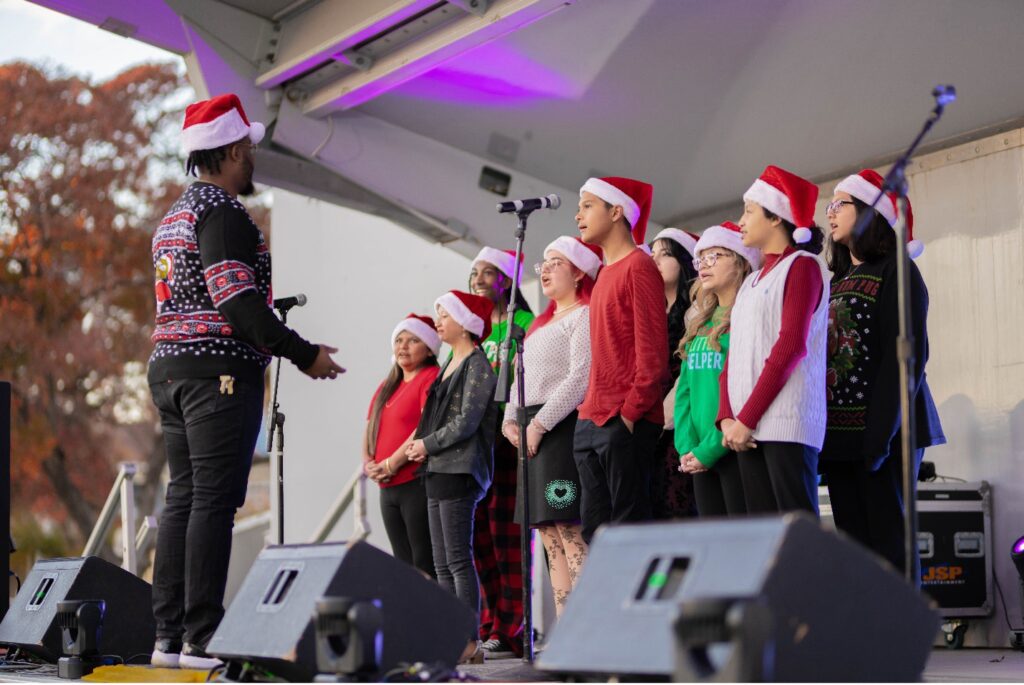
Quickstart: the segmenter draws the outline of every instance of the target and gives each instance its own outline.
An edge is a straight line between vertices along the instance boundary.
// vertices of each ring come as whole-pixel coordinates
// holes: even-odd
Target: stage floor
[[[1024,653],[1008,649],[972,649],[950,650],[942,648],[933,651],[924,675],[924,682],[946,683],[951,682],[1024,682]],[[525,682],[551,680],[546,674],[536,671],[529,665],[517,659],[497,660],[480,665],[460,667],[460,671],[483,681],[500,682]],[[20,672],[0,671],[0,682],[24,683],[49,682],[64,682],[56,676],[56,667],[44,666],[37,670]]]

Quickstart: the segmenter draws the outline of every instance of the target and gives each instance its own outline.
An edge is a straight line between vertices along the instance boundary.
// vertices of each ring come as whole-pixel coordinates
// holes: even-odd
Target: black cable
[[[997,574],[993,573],[996,589],[998,594],[1003,608],[1005,622],[1008,628],[1012,632],[1022,632],[1022,630],[1013,628],[1010,622],[1004,595],[1000,584],[998,578]]]
[[[151,659],[151,653],[140,653],[134,655],[130,657],[124,661],[124,665],[130,665],[136,658],[143,657],[147,659]]]

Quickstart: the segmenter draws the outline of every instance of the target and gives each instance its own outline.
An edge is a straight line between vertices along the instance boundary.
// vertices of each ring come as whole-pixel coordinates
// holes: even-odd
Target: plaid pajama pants
[[[484,600],[481,613],[480,637],[485,640],[496,637],[502,637],[515,648],[518,644],[523,622],[521,528],[514,520],[517,482],[517,449],[499,432],[495,442],[494,453],[495,466],[493,484],[477,507],[474,519],[474,557]]]

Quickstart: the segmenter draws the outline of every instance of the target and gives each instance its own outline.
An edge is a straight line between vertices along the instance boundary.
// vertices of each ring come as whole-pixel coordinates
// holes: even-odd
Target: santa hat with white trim
[[[696,257],[695,247],[700,237],[692,233],[676,228],[665,228],[656,235],[654,240],[672,240],[680,245],[692,256]]]
[[[247,138],[254,145],[261,141],[265,133],[265,126],[260,122],[249,122],[237,94],[225,94],[192,104],[187,107],[182,130],[182,145],[186,155],[198,150],[212,150]]]
[[[622,207],[634,241],[638,245],[643,245],[653,197],[653,186],[638,180],[622,177],[593,178],[588,179],[580,189],[580,196],[584,192],[588,192],[614,206]]]
[[[494,305],[490,299],[472,294],[453,290],[438,297],[434,304],[435,309],[442,308],[462,327],[482,340],[489,338],[491,331],[491,319]]]
[[[874,202],[881,190],[884,180],[878,172],[872,169],[865,169],[855,174],[848,176],[835,187],[834,192],[845,192],[869,206]],[[895,226],[897,218],[897,197],[895,193],[887,192],[885,197],[880,199],[874,208],[891,226]],[[908,198],[906,222],[907,250],[911,258],[915,259],[923,253],[924,247],[921,242],[913,238],[913,212]]]
[[[400,333],[407,332],[412,334],[426,345],[435,357],[439,354],[441,343],[440,338],[436,330],[434,321],[431,317],[409,313],[407,317],[397,324],[391,336],[391,344],[395,341]]]
[[[576,237],[560,236],[550,243],[544,250],[545,257],[549,251],[556,251],[566,256],[571,263],[592,279],[596,278],[603,264],[603,255],[600,247],[589,245]]]
[[[818,193],[818,186],[778,166],[768,165],[762,174],[743,195],[743,201],[751,201],[794,225],[793,239],[798,244],[808,243],[813,235],[810,229],[814,224],[814,214]]]
[[[518,266],[516,263],[516,252],[513,250],[500,250],[492,247],[485,246],[480,251],[471,264],[474,266],[479,262],[486,262],[493,265],[506,276],[512,279],[517,279],[522,282],[523,254],[520,255]]]
[[[703,231],[695,247],[694,256],[698,255],[706,249],[717,247],[725,248],[739,255],[750,263],[752,270],[756,270],[760,268],[762,260],[760,249],[744,246],[740,227],[733,222],[725,221],[720,224],[709,227]]]

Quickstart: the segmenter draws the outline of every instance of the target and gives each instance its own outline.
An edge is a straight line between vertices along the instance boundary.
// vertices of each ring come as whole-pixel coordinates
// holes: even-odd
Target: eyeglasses
[[[726,253],[720,253],[712,252],[705,254],[701,257],[693,259],[692,264],[695,270],[700,270],[703,266],[709,268],[714,267],[719,258],[730,256]]]
[[[559,269],[566,261],[559,258],[550,258],[534,265],[534,271],[537,275],[541,275],[555,269]]]
[[[842,200],[836,200],[829,203],[826,207],[826,215],[835,215],[842,209],[843,205],[852,205],[856,204],[852,201]]]

